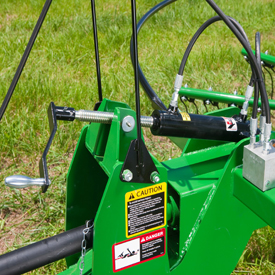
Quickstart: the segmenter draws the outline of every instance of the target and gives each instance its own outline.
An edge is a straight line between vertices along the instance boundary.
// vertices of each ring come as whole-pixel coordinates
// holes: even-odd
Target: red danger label
[[[164,230],[160,230],[160,231],[153,233],[148,234],[143,236],[141,239],[141,243],[147,242],[148,241],[153,240],[160,237],[163,237],[165,232]]]
[[[116,272],[142,263],[165,255],[165,228],[159,230],[125,241],[115,244],[114,244],[112,248],[113,252],[113,271]]]

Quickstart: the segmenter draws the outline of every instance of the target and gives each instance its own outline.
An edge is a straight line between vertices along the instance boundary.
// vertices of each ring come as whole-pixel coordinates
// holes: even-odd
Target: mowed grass
[[[3,181],[6,176],[16,174],[39,177],[38,163],[48,139],[49,131],[46,110],[51,101],[60,106],[70,106],[76,109],[92,109],[97,99],[97,87],[90,1],[68,0],[53,1],[53,2],[7,110],[0,124],[0,190],[1,194],[0,205],[0,253],[6,252],[59,233],[64,230],[65,203],[65,179],[69,164],[81,129],[85,123],[75,122],[71,123],[59,122],[57,133],[48,155],[49,174],[53,182],[46,194],[41,194],[40,190],[36,188],[20,191],[6,188]],[[215,14],[205,1],[181,0],[167,7],[149,20],[139,34],[139,57],[142,68],[151,85],[167,106],[173,90],[173,84],[184,52],[193,34],[204,22]],[[242,46],[222,22],[218,22],[205,31],[192,51],[185,70],[184,81],[190,87],[207,89],[211,86],[213,90],[231,93],[237,89],[240,94],[244,92],[250,77],[250,69],[240,53]],[[134,94],[134,75],[129,56],[129,46],[131,34],[131,22],[130,1],[117,1],[103,0],[97,1],[97,11],[103,94],[106,98],[125,102],[135,109]],[[44,0],[1,0],[0,7],[0,103],[4,98],[44,3]],[[255,32],[260,30],[262,37],[262,52],[268,49],[270,54],[275,55],[275,2],[271,0],[255,0],[251,1],[239,0],[221,0],[216,2],[226,13],[240,22],[248,35],[253,48]],[[271,274],[275,268],[275,246],[274,231],[267,227],[254,233],[233,274]],[[148,148],[160,161],[180,154],[170,143],[157,144],[146,130]],[[66,268],[64,260],[32,272],[31,274],[56,274]],[[159,2],[139,0],[137,4],[138,18]],[[141,91],[141,107],[143,115],[149,115],[152,111],[151,103]],[[190,104],[189,111],[194,112],[194,107]],[[205,110],[200,105],[200,113]]]

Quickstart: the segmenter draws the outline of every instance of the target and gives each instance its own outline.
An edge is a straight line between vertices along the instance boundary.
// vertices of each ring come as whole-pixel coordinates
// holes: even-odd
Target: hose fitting
[[[266,116],[260,116],[260,124],[259,129],[260,127],[260,133],[259,138],[260,136],[259,141],[262,145],[264,141],[264,135],[266,120]]]
[[[251,99],[253,92],[254,88],[252,86],[248,85],[247,88],[245,95],[245,102],[243,104],[241,112],[240,111],[241,115],[242,115],[246,116],[247,114],[247,110],[249,106],[249,100]]]
[[[269,150],[270,150],[270,146],[269,142],[271,133],[272,125],[271,123],[265,123],[264,127],[264,131],[263,148],[263,152],[264,154],[268,154]]]
[[[175,81],[174,88],[174,93],[173,93],[171,101],[168,109],[173,112],[177,111],[178,107],[178,99],[179,95],[178,93],[180,89],[182,86],[183,79],[183,75],[181,75],[177,74]]]
[[[250,144],[251,148],[254,148],[254,145],[256,141],[257,126],[258,120],[256,117],[255,119],[251,118],[250,121]]]

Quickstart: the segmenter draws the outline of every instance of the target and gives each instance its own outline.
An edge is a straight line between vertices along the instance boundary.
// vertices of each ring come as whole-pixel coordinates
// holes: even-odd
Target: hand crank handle
[[[5,179],[5,183],[8,187],[13,188],[19,189],[28,187],[33,186],[41,186],[45,185],[45,179],[43,178],[36,178],[36,179],[21,175],[14,175],[6,178]]]

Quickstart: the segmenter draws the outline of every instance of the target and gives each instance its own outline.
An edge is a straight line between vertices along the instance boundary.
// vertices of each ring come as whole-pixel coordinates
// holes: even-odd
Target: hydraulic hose
[[[139,63],[138,64],[138,70],[139,80],[144,90],[153,104],[155,109],[167,110],[167,108],[152,88],[144,75]],[[163,8],[168,5],[176,1],[177,0],[165,0],[155,6],[144,15],[140,20],[137,25],[137,32],[138,34],[144,24],[150,17]],[[133,61],[134,56],[133,51],[133,37],[131,38],[130,47],[130,51],[132,63],[134,66],[134,59]]]
[[[234,25],[223,12],[214,1],[210,0],[206,0],[206,1],[212,8],[223,20],[244,47],[248,55],[250,62],[254,69],[255,73],[255,75],[259,84],[260,93],[261,93],[262,102],[266,111],[266,123],[269,124],[271,123],[271,117],[269,103],[261,71],[257,63],[257,61],[250,47],[245,39]]]
[[[167,110],[167,108],[154,91],[148,82],[139,64],[138,65],[139,77],[141,85],[150,99],[157,109]],[[185,65],[189,55],[195,43],[199,37],[202,32],[209,26],[215,22],[223,19],[219,16],[215,16],[204,23],[196,33],[193,37],[189,44],[183,57],[179,71],[179,74],[182,75],[184,70]],[[138,23],[137,28],[137,32],[139,32],[146,21],[153,15],[161,9],[177,0],[165,0],[154,7],[144,15]],[[228,17],[233,23],[242,35],[246,40],[250,47],[250,44],[247,36],[241,25],[240,25],[238,21],[230,17]],[[252,74],[249,85],[252,86],[254,85],[254,80],[255,78],[253,72],[253,67],[251,64]],[[130,48],[131,58],[133,64],[133,41],[131,38]]]
[[[257,113],[259,97],[259,85],[257,81],[255,82],[254,97],[254,98],[252,114],[252,118],[255,119],[257,118]],[[257,61],[260,67],[261,65],[260,48],[260,34],[257,32],[255,36],[255,54]],[[265,115],[265,109],[263,104],[262,109],[262,114],[264,113]]]
[[[194,45],[199,37],[205,29],[214,23],[223,19],[219,16],[215,16],[206,21],[197,31],[194,35],[189,43],[187,48],[182,59],[178,74],[181,75],[183,75],[184,70],[187,60]],[[250,45],[248,38],[245,32],[242,27],[237,20],[233,19],[235,18],[228,17],[230,21],[234,24],[239,31],[246,40],[249,45]],[[251,77],[250,84],[251,84],[253,77]],[[253,66],[251,69],[253,70]]]
[[[260,68],[262,74],[261,63],[261,59],[260,52],[261,54],[260,38],[260,34],[258,31],[255,35],[255,56],[258,64]],[[252,117],[255,118],[257,117],[257,113],[259,97],[259,84],[256,80],[255,87],[255,89],[254,100]],[[262,109],[262,115],[265,115],[266,111],[265,112],[265,107],[263,104]]]

